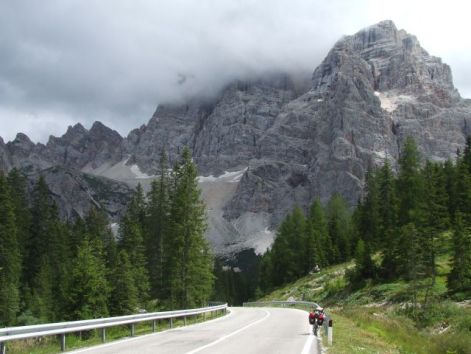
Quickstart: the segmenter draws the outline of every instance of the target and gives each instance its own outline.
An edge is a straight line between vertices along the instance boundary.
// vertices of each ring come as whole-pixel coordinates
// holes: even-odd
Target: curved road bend
[[[173,329],[148,335],[121,340],[94,347],[70,352],[75,353],[116,354],[123,353],[129,354],[144,353],[175,354],[276,354],[318,354],[318,344],[307,321],[307,312],[295,309],[275,308],[230,308],[230,313],[226,316],[202,323]]]

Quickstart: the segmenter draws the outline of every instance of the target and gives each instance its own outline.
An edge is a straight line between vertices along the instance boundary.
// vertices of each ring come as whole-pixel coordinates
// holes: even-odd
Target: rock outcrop
[[[119,215],[119,207],[125,200],[126,189],[110,179],[132,183],[151,180],[157,169],[162,149],[167,151],[172,163],[185,145],[189,146],[202,176],[200,180],[204,197],[208,201],[210,226],[208,236],[220,255],[251,247],[261,250],[269,244],[276,226],[293,205],[306,207],[315,196],[327,201],[333,192],[339,192],[353,205],[362,193],[364,174],[369,165],[381,165],[386,157],[396,166],[404,138],[413,136],[425,158],[436,160],[453,158],[457,149],[464,146],[466,136],[471,134],[471,105],[469,100],[462,99],[453,84],[451,69],[439,59],[428,54],[420,45],[416,37],[396,28],[392,21],[384,21],[339,40],[312,74],[312,78],[287,74],[274,74],[249,81],[239,81],[229,84],[218,96],[211,99],[190,98],[186,104],[160,104],[147,125],[134,130],[126,138],[97,122],[89,131],[78,124],[60,138],[51,137],[46,145],[34,144],[23,134],[6,144],[0,139],[0,169],[18,167],[30,173],[47,171],[50,184],[61,187],[53,193],[59,194],[85,184],[89,200],[78,209],[84,210],[92,203],[108,204],[110,214]],[[70,205],[82,205],[82,194],[77,191],[77,198],[63,201],[67,214],[81,214]],[[108,192],[98,195],[94,186],[98,183],[102,191],[109,182]],[[89,181],[92,174],[109,178]],[[54,170],[55,166],[61,166],[74,173]],[[113,199],[114,192],[121,196]]]

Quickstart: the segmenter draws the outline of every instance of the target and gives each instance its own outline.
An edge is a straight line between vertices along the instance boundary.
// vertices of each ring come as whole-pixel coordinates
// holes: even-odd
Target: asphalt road
[[[290,354],[318,354],[318,345],[317,338],[313,336],[311,328],[307,320],[307,312],[295,309],[275,308],[230,308],[230,313],[226,316],[202,323],[173,329],[153,334],[117,341],[86,349],[77,350],[71,353],[88,353],[111,354],[126,353],[193,354],[199,353],[204,354],[273,354],[277,353]]]

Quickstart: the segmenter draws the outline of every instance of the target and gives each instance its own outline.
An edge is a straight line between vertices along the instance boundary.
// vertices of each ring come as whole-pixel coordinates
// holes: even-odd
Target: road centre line
[[[211,347],[245,330],[261,322],[268,318],[270,316],[270,312],[266,310],[262,310],[266,313],[264,317],[249,324],[227,335],[223,336],[216,340],[212,342],[195,349],[184,354],[194,354],[199,352],[204,349]]]
[[[134,337],[118,340],[105,344],[97,345],[86,348],[73,351],[69,352],[71,354],[83,353],[88,351],[97,350],[101,348],[110,347],[116,345],[134,341],[153,336],[158,336],[167,333],[189,328],[200,326],[205,324],[217,322],[221,320],[229,318],[233,315],[233,311],[228,308],[229,314],[223,316],[215,319],[205,321],[191,325],[164,330],[159,332],[141,335]]]

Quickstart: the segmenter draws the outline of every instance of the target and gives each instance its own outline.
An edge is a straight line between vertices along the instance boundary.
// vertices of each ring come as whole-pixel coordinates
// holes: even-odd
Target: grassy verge
[[[46,337],[23,340],[13,341],[7,343],[7,354],[43,354],[60,353],[59,337],[55,336]],[[67,350],[72,350],[101,344],[101,330],[95,330],[79,334],[68,334],[66,337],[66,346]],[[116,340],[130,337],[130,326],[118,326],[112,327],[106,329],[106,342],[110,342]],[[138,336],[152,333],[152,323],[149,321],[136,324],[135,329],[135,335]],[[206,320],[202,315],[187,317],[187,325],[203,322],[212,319],[223,316],[222,314],[215,314],[211,316],[207,315]],[[169,320],[158,320],[156,328],[157,332],[166,330],[170,328],[169,324]],[[173,328],[184,326],[184,319],[173,319]]]
[[[327,352],[334,354],[353,353],[395,353],[408,354],[415,353],[420,354],[471,353],[471,337],[469,333],[470,328],[466,328],[469,324],[471,316],[471,310],[453,308],[450,312],[455,312],[454,317],[447,323],[447,327],[435,326],[420,328],[410,319],[402,314],[394,307],[375,307],[351,306],[334,309],[330,312],[335,320],[334,327],[334,344]]]
[[[354,265],[348,263],[327,268],[318,273],[309,275],[295,282],[275,290],[259,300],[286,300],[291,297],[297,300],[313,301],[323,305],[334,320],[334,345],[328,348],[328,354],[348,353],[453,354],[471,354],[471,302],[455,303],[447,296],[446,277],[449,272],[449,257],[443,254],[438,258],[436,283],[433,289],[434,300],[415,322],[411,319],[408,306],[411,302],[410,284],[403,281],[379,284],[368,283],[360,289],[352,290],[348,285],[344,277],[345,271]],[[326,346],[326,338],[322,338]]]

